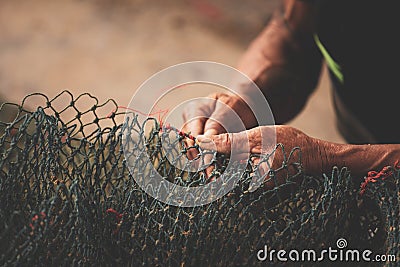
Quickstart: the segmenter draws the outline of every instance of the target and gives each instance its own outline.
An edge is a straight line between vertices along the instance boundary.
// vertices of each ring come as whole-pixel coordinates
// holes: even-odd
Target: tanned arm
[[[281,124],[287,122],[299,113],[304,106],[309,96],[316,87],[320,73],[322,59],[318,49],[315,44],[313,37],[315,30],[315,9],[313,5],[304,1],[294,0],[286,0],[280,9],[275,11],[272,18],[266,27],[256,39],[251,44],[238,64],[238,69],[244,73],[259,86],[269,103],[275,117],[276,123]],[[251,92],[244,92],[244,94],[250,94]]]

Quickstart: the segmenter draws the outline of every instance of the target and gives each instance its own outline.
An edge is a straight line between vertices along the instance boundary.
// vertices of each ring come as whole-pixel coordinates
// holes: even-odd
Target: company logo
[[[289,261],[294,262],[306,262],[304,261],[315,262],[327,261],[336,262],[396,262],[396,255],[376,254],[376,255],[369,249],[362,250],[354,249],[347,249],[348,244],[345,238],[339,238],[336,242],[336,247],[329,247],[320,251],[309,249],[298,250],[294,249],[288,251],[283,249],[279,250],[269,249],[265,244],[264,248],[259,250],[256,255],[259,261],[280,262],[285,262]]]

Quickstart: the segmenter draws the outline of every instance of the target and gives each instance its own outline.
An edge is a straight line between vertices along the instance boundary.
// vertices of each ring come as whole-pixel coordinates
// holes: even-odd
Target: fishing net
[[[338,239],[345,238],[349,248],[370,249],[375,253],[399,255],[399,168],[391,166],[385,179],[372,179],[370,183],[365,183],[360,195],[360,183],[353,180],[349,170],[336,168],[321,177],[311,177],[303,174],[301,166],[301,151],[297,148],[292,151],[285,151],[283,145],[277,145],[274,152],[286,155],[281,167],[268,173],[268,178],[285,177],[285,183],[268,189],[264,184],[252,191],[252,179],[260,173],[252,158],[257,157],[263,162],[268,162],[270,155],[252,155],[248,162],[238,162],[228,170],[229,157],[212,152],[212,174],[216,180],[223,171],[229,171],[227,183],[234,182],[234,187],[228,194],[208,204],[194,207],[181,207],[166,204],[150,196],[138,184],[134,178],[147,176],[151,178],[153,169],[148,166],[150,162],[161,176],[172,183],[187,187],[200,186],[210,182],[205,170],[186,171],[171,164],[171,159],[190,160],[186,155],[189,149],[197,149],[201,158],[207,154],[195,144],[192,148],[185,146],[185,139],[194,138],[171,127],[163,127],[157,118],[148,118],[142,122],[133,111],[129,117],[111,100],[101,104],[88,93],[74,98],[71,93],[65,91],[52,99],[40,94],[29,95],[21,104],[3,104],[1,111],[0,133],[0,265],[98,265],[105,266],[117,264],[135,266],[225,266],[266,264],[257,258],[257,252],[265,247],[276,250],[305,249],[320,250],[329,246],[335,247]],[[29,106],[28,101],[33,98],[43,103]],[[134,168],[129,171],[127,160],[135,162]],[[171,148],[169,156],[162,148],[166,145]],[[128,136],[135,136],[126,142],[121,141]],[[129,153],[124,152],[124,146],[130,146]],[[152,190],[163,190],[155,185]],[[308,265],[304,260],[300,265]]]

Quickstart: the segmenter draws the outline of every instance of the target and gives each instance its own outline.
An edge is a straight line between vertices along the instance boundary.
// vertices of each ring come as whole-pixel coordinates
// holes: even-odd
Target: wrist
[[[330,172],[335,165],[341,165],[337,162],[338,154],[342,150],[341,147],[343,145],[339,144],[333,143],[318,139],[317,138],[309,137],[303,145],[302,150],[303,160],[303,164],[304,172],[308,174],[320,176],[324,173]]]
[[[379,170],[386,166],[392,165],[396,160],[400,159],[400,145],[373,145],[367,144],[363,145],[343,144],[338,144],[314,138],[310,138],[309,143],[304,145],[304,150],[302,149],[304,157],[303,164],[305,172],[310,174],[319,175],[330,172],[335,165],[339,168],[347,167],[355,179],[362,179],[371,170]],[[307,149],[313,147],[316,149]]]

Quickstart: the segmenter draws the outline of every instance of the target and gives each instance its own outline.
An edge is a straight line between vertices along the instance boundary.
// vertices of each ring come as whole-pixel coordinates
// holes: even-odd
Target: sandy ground
[[[52,97],[66,88],[75,94],[88,92],[98,97],[101,102],[113,97],[120,105],[127,105],[136,89],[149,77],[158,71],[175,64],[195,60],[206,60],[220,62],[234,67],[249,43],[263,27],[277,1],[250,0],[245,2],[237,0],[219,0],[210,2],[199,0],[146,1],[142,0],[50,1],[38,0],[34,1],[0,0],[0,96],[2,101],[19,103],[25,95],[34,92],[41,92]],[[303,112],[290,123],[314,137],[337,142],[343,142],[335,127],[328,80],[325,70],[318,87]]]

